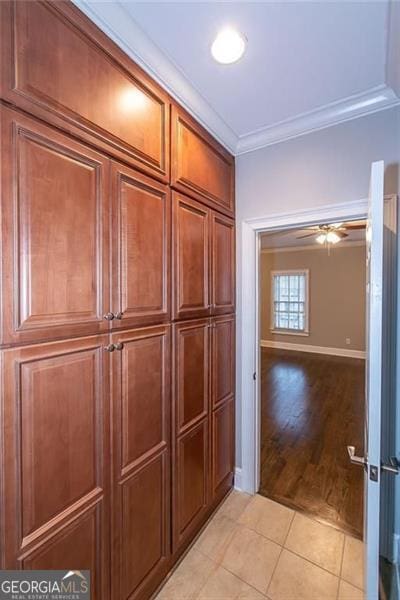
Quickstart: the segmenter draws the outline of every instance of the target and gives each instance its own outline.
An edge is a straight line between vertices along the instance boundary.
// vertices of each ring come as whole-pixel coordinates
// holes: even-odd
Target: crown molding
[[[226,148],[234,155],[239,155],[300,136],[400,104],[400,99],[388,85],[380,85],[360,94],[351,96],[269,126],[239,136],[209,104],[186,75],[151,39],[141,28],[120,1],[108,2],[92,2],[88,0],[71,0],[80,9],[130,57],[174,98]]]
[[[88,0],[72,0],[75,5],[109,37],[131,58],[175,99],[225,147],[232,153],[235,154],[238,141],[237,135],[208,103],[184,73],[166,55],[150,38],[140,27],[120,2],[92,2]]]
[[[294,138],[347,121],[389,108],[400,104],[400,99],[390,87],[383,84],[370,89],[365,92],[345,98],[335,102],[327,104],[316,109],[296,116],[267,127],[256,130],[240,137],[236,149],[237,155],[249,152],[274,144]]]

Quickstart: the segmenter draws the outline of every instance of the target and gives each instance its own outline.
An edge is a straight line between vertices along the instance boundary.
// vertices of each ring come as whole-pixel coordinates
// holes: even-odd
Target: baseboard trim
[[[234,488],[235,490],[242,491],[242,470],[243,469],[236,467],[234,473]]]
[[[261,340],[260,344],[261,347],[281,349],[320,354],[354,358],[365,359],[366,355],[365,351],[328,347],[324,347],[311,345],[286,342],[281,342],[265,340]]]

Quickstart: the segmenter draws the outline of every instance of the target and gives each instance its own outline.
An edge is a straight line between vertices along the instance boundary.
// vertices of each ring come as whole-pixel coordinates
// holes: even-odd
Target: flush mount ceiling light
[[[217,62],[224,64],[230,64],[238,61],[242,56],[245,50],[247,40],[243,35],[234,29],[230,28],[225,28],[219,32],[211,47],[211,51],[212,55]]]

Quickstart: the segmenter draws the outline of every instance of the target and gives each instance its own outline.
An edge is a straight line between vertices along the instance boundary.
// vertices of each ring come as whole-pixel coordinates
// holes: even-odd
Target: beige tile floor
[[[158,594],[156,600],[363,600],[363,546],[362,542],[259,495],[252,497],[234,490],[225,501],[191,549]]]

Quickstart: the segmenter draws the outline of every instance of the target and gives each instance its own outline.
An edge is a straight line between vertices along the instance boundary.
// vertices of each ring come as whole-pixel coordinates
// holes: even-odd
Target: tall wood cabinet
[[[0,567],[7,569],[90,569],[94,600],[148,600],[232,486],[234,445],[235,249],[234,193],[234,158],[68,1],[9,0],[0,3],[1,51],[1,237],[0,366],[1,404]]]

